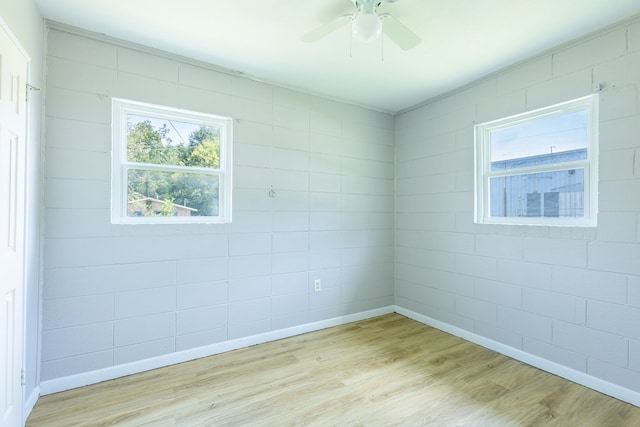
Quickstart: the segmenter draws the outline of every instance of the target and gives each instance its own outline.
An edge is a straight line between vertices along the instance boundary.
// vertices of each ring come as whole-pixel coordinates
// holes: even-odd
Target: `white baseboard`
[[[188,361],[254,345],[277,340],[395,312],[407,317],[500,353],[517,360],[618,399],[640,407],[640,393],[634,391],[545,359],[429,317],[398,306],[389,306],[381,308],[306,324],[238,339],[223,342],[121,365],[75,375],[41,382],[39,389],[34,390],[25,403],[25,418],[31,412],[39,396],[59,392],[158,368]]]
[[[40,396],[40,387],[35,387],[32,391],[30,395],[25,397],[25,400],[23,408],[23,423],[27,424],[26,423],[27,418],[28,418],[36,404]]]
[[[608,395],[636,406],[640,406],[640,393],[634,391],[559,364],[498,342],[457,327],[398,306],[394,310],[399,314],[459,337],[517,360],[584,386]]]
[[[353,314],[338,317],[256,335],[227,341],[193,349],[168,354],[152,358],[75,375],[43,381],[40,385],[40,394],[45,395],[80,387],[158,368],[234,350],[298,335],[391,313],[395,312],[395,305]]]

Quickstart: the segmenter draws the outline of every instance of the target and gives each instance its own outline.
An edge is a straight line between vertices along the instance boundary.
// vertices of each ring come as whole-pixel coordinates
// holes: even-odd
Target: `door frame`
[[[31,247],[28,243],[28,217],[27,202],[31,193],[28,164],[28,160],[30,152],[29,148],[31,139],[30,124],[31,109],[29,99],[29,81],[31,81],[31,57],[23,47],[19,40],[4,19],[0,15],[0,29],[5,32],[26,62],[26,79],[24,88],[25,104],[24,137],[24,157],[21,163],[23,175],[25,192],[21,205],[21,211],[23,229],[21,234],[22,244],[21,288],[22,294],[22,314],[21,325],[22,332],[21,349],[21,383],[20,416],[23,424],[25,423],[28,415],[26,408],[26,386],[25,382],[26,370],[26,328],[28,315],[27,310],[27,254],[31,252]],[[36,358],[37,362],[36,371],[36,383],[39,383],[39,375],[40,353]],[[39,312],[34,314],[37,324],[38,335],[40,335],[40,308]],[[41,286],[38,280],[38,294],[41,294]],[[38,295],[38,306],[40,307],[41,299]],[[38,350],[40,347],[40,336],[38,336]]]

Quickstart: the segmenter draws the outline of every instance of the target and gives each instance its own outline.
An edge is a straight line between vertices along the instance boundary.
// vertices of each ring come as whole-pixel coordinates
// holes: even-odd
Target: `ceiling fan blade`
[[[408,50],[414,48],[421,42],[421,38],[411,30],[398,20],[389,14],[381,14],[380,16],[383,20],[383,32],[397,45],[404,50]]]
[[[352,18],[353,20],[353,15],[343,15],[343,16],[328,22],[301,36],[300,40],[305,43],[309,43],[317,41],[322,38],[346,25]]]

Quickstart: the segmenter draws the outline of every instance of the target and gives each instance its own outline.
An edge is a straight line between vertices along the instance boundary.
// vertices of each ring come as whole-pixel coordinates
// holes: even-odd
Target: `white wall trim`
[[[396,306],[395,311],[399,314],[469,341],[535,367],[618,399],[640,407],[640,393],[634,391],[590,375],[526,352],[465,330],[404,308]]]
[[[391,115],[398,115],[394,111],[351,101],[334,96],[331,96],[274,80],[253,75],[237,70],[229,68],[164,50],[109,36],[103,33],[98,33],[85,29],[66,24],[53,20],[46,19],[46,23],[47,27],[53,29],[107,43],[132,49],[144,53],[155,55],[204,68],[220,73],[243,78],[253,81],[303,93],[317,97],[345,104],[363,108]]]
[[[31,62],[31,57],[22,45],[22,44],[16,35],[11,30],[9,26],[4,19],[0,15],[0,26],[6,33],[13,43],[17,48],[26,61],[27,62]],[[26,72],[29,74],[29,71]],[[24,82],[27,83],[29,82]]]
[[[380,308],[287,328],[242,338],[222,342],[192,349],[168,354],[134,362],[88,372],[65,377],[42,381],[40,385],[40,394],[45,395],[80,387],[158,368],[201,358],[259,344],[299,335],[306,333],[393,313],[396,306],[388,306]]]
[[[418,313],[398,306],[385,307],[265,333],[223,342],[134,362],[61,378],[41,382],[40,388],[34,390],[25,403],[25,413],[30,413],[40,395],[45,395],[80,387],[154,369],[277,340],[396,312],[411,319],[454,335],[517,360],[618,399],[640,407],[640,393],[534,355]]]
[[[584,35],[552,47],[544,51],[511,64],[503,68],[490,73],[440,95],[433,97],[409,107],[405,108],[394,113],[395,117],[435,103],[449,97],[453,96],[498,76],[504,75],[522,65],[553,54],[576,46],[586,41],[592,40],[604,34],[609,33],[624,25],[631,25],[640,20],[640,14],[635,14]]]
[[[23,408],[23,421],[25,424],[28,417],[31,413],[37,402],[40,396],[40,387],[35,387],[30,394],[25,400]]]

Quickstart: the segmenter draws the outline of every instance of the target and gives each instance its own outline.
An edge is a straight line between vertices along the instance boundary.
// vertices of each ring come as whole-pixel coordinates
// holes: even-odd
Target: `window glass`
[[[595,225],[597,209],[597,95],[592,96],[476,126],[476,222],[497,223],[563,225]]]
[[[201,124],[187,123],[175,120],[146,117],[132,114],[127,114],[127,159],[132,162],[151,163],[155,164],[191,166],[214,168],[220,168],[220,128]]]
[[[181,172],[171,172],[128,169],[127,203],[127,216],[175,216],[177,211],[182,216],[219,216],[219,177],[215,175],[192,174]],[[164,204],[159,215],[155,210],[141,209],[140,201],[158,201]]]
[[[584,168],[528,174],[521,174],[490,178],[490,215],[495,218],[500,217],[551,217],[584,218]]]
[[[507,165],[511,168],[526,167],[531,166],[535,161],[539,164],[546,164],[558,162],[558,154],[563,152],[582,151],[586,157],[586,152],[588,140],[587,129],[587,111],[579,110],[549,116],[504,127],[489,132],[492,170],[496,165]]]
[[[230,218],[231,178],[230,169],[231,119],[122,100],[114,100],[113,137],[112,222],[228,222]]]

